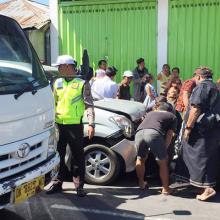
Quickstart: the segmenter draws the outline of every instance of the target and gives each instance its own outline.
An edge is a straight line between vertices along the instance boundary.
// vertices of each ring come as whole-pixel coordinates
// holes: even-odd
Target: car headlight
[[[48,157],[56,152],[57,148],[57,143],[56,132],[55,127],[51,129],[50,130],[50,135],[48,141],[48,150],[47,155]]]
[[[123,130],[124,135],[129,138],[132,137],[133,133],[133,125],[131,121],[127,118],[125,116],[119,115],[120,116],[116,115],[118,116],[111,116],[109,119],[110,121],[114,123]]]

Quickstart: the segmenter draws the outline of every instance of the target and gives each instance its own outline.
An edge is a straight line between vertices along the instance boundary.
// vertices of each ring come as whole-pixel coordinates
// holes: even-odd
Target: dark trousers
[[[83,146],[83,126],[82,124],[76,125],[64,125],[58,124],[59,134],[59,139],[57,149],[59,153],[60,157],[60,169],[58,175],[58,180],[63,183],[66,171],[65,159],[67,143],[69,145],[72,156],[71,167],[71,172],[72,176],[76,177],[79,176],[80,178],[80,187],[83,187],[84,183],[85,169],[85,162]]]

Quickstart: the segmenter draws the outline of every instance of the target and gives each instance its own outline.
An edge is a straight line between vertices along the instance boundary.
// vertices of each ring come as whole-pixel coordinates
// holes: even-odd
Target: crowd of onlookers
[[[217,173],[219,169],[217,165],[218,161],[219,148],[218,144],[220,140],[217,132],[220,125],[220,80],[213,82],[212,71],[207,67],[200,67],[196,68],[191,78],[184,81],[181,80],[179,67],[175,67],[171,70],[169,64],[164,64],[161,72],[157,74],[157,79],[160,83],[158,93],[155,88],[155,79],[145,66],[145,62],[142,57],[137,60],[137,67],[132,71],[128,70],[123,73],[123,79],[119,85],[113,80],[118,70],[114,67],[107,67],[107,63],[104,59],[99,62],[99,68],[96,72],[96,76],[90,81],[92,94],[95,101],[104,98],[115,98],[142,102],[145,106],[148,113],[143,120],[136,131],[135,140],[135,144],[137,151],[136,169],[139,185],[141,189],[148,188],[148,183],[144,180],[145,164],[150,149],[159,165],[162,185],[162,193],[168,195],[174,191],[169,188],[168,147],[174,144],[175,139],[180,160],[182,164],[179,170],[177,168],[177,175],[187,179],[193,185],[201,189],[196,198],[200,200],[204,201],[212,197],[216,194],[214,187],[216,184]],[[131,95],[130,84],[133,80],[133,96]],[[182,175],[183,169],[188,171]]]
[[[193,78],[182,81],[179,67],[170,68],[169,64],[164,64],[161,72],[157,74],[157,78],[155,79],[153,75],[148,70],[145,65],[145,61],[142,57],[136,60],[137,65],[133,71],[129,70],[125,71],[122,76],[122,80],[118,85],[114,80],[118,70],[114,66],[110,67],[107,66],[107,60],[101,60],[97,63],[99,68],[95,71],[95,75],[90,81],[92,93],[94,100],[99,100],[105,98],[115,98],[127,100],[132,100],[136,101],[141,102],[145,105],[147,110],[152,108],[155,103],[156,97],[160,96],[164,96],[171,105],[183,116],[184,112],[185,112],[188,105],[189,97],[193,89],[196,85],[194,77]],[[156,80],[159,81],[159,85],[158,92],[155,87]],[[133,94],[131,94],[131,90],[130,86],[133,82]],[[220,78],[217,82],[218,88],[220,84]]]

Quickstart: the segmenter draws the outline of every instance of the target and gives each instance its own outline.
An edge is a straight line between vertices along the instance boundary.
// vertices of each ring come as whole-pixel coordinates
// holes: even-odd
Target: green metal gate
[[[213,69],[215,78],[220,77],[220,75],[218,72],[220,69],[220,0],[170,0],[169,5],[169,32],[168,55],[168,61],[171,66],[179,66],[181,70],[182,74],[182,78],[186,79],[192,77],[193,70],[197,67],[203,65],[211,67]]]
[[[116,1],[97,1],[92,3],[80,1],[76,3],[60,3],[59,12],[59,24],[60,46],[60,54],[68,53],[75,57],[79,63],[81,61],[83,49],[86,48],[89,53],[91,65],[95,68],[97,68],[97,61],[104,58],[108,60],[109,65],[114,65],[119,71],[117,78],[118,83],[121,79],[121,75],[124,70],[132,69],[136,66],[135,62],[137,58],[142,57],[146,58],[146,64],[151,72],[156,73],[156,53],[157,49],[156,46],[157,16],[156,1],[122,0]]]

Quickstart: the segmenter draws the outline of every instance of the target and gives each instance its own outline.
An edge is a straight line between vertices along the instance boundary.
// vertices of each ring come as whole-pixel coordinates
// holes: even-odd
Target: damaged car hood
[[[138,120],[145,115],[146,112],[145,107],[142,103],[138,102],[125,100],[115,99],[102,99],[104,100],[95,101],[94,104],[95,107],[98,108],[114,112],[120,114],[125,114],[129,115],[132,121],[134,121]]]

